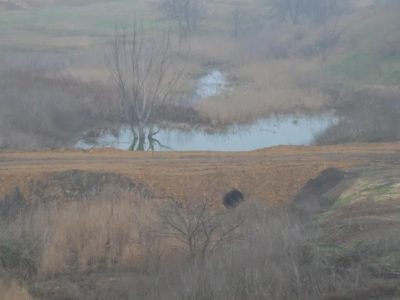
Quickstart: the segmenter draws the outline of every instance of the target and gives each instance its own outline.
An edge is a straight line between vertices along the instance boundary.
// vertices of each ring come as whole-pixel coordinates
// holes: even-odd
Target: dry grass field
[[[369,144],[314,147],[287,146],[264,149],[252,152],[233,153],[205,152],[173,152],[135,153],[113,150],[29,152],[0,152],[0,194],[5,194],[17,186],[24,191],[29,185],[31,181],[46,177],[49,173],[76,169],[90,171],[122,174],[137,182],[145,184],[155,196],[183,198],[195,195],[205,195],[217,201],[221,200],[222,195],[233,187],[237,188],[243,191],[247,197],[273,203],[286,202],[311,178],[315,176],[324,169],[330,167],[348,168],[358,166],[389,163],[400,159],[400,143],[391,144]]]
[[[88,151],[0,152],[0,195],[5,196],[6,206],[2,205],[1,213],[8,212],[0,237],[0,257],[5,270],[0,269],[0,274],[12,274],[19,282],[6,279],[0,282],[0,296],[10,299],[62,299],[182,299],[174,293],[210,293],[220,299],[236,299],[237,293],[232,286],[253,284],[240,299],[257,299],[257,293],[267,293],[273,299],[291,299],[297,293],[298,299],[367,299],[370,295],[383,296],[394,300],[398,295],[399,249],[398,228],[400,143],[377,143],[328,146],[282,146],[248,152],[178,152],[135,153],[108,149]],[[168,212],[177,218],[196,222],[205,199],[211,200],[205,224],[212,226],[221,217],[224,225],[241,224],[224,247],[209,251],[201,264],[189,265],[185,259],[188,250],[183,234],[168,230],[164,218]],[[318,195],[318,201],[336,193],[338,198],[331,207],[312,217],[312,222],[300,221],[286,210],[308,181],[330,167],[337,167],[346,171],[345,180],[338,185],[341,194],[334,192],[336,185]],[[223,210],[221,198],[233,186],[243,191],[247,201],[234,211]],[[34,207],[18,215],[10,200],[19,206],[24,199]],[[246,269],[251,279],[244,279],[241,269]],[[223,233],[216,231],[212,244]],[[171,197],[182,201],[176,207]],[[232,249],[232,257],[225,254],[226,249]],[[97,195],[100,186],[105,188]]]

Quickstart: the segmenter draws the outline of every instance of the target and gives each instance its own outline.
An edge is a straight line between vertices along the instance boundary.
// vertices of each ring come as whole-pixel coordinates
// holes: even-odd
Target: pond
[[[317,116],[304,116],[300,115],[296,116],[277,117],[261,120],[251,125],[241,126],[233,126],[228,132],[219,134],[208,134],[202,131],[196,131],[184,132],[177,130],[171,130],[165,129],[160,131],[156,136],[155,150],[188,151],[247,151],[267,147],[279,145],[307,145],[311,143],[314,136],[339,120],[331,114]],[[111,147],[121,149],[128,149],[133,139],[132,135],[128,128],[121,128],[118,138],[110,134],[106,134],[99,138],[96,144],[87,144],[81,141],[77,144],[77,148],[105,147]],[[150,146],[148,140],[146,146]]]
[[[161,129],[154,138],[146,141],[145,149],[150,150],[167,151],[245,151],[279,145],[306,145],[311,143],[315,135],[321,132],[333,124],[338,122],[338,118],[331,114],[324,114],[316,116],[294,115],[269,118],[258,121],[250,125],[241,126],[237,125],[231,127],[227,132],[216,134],[208,134],[200,130],[187,132],[174,129]],[[224,74],[218,70],[211,70],[209,73],[199,79],[198,83],[188,104],[191,105],[206,98],[220,95],[226,90],[228,83]],[[126,127],[122,127],[117,136],[110,134],[105,134],[99,138],[95,144],[92,144],[81,141],[76,144],[76,148],[111,147],[121,149],[128,149],[133,140],[132,132]]]

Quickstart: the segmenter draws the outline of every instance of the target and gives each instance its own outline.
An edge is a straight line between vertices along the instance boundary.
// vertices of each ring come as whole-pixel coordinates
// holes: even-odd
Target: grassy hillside
[[[308,20],[295,24],[281,20],[263,2],[256,0],[225,1],[221,0],[207,0],[207,13],[197,32],[177,47],[176,64],[184,66],[185,72],[181,85],[183,98],[190,97],[198,79],[211,70],[218,69],[226,75],[228,81],[227,88],[223,94],[205,99],[194,108],[200,120],[207,120],[207,129],[219,130],[235,123],[247,123],[276,114],[291,114],[296,113],[317,114],[334,108],[339,111],[337,101],[344,85],[349,89],[362,89],[366,86],[398,86],[400,82],[400,64],[399,9],[368,6],[361,6],[323,24]],[[5,73],[4,79],[11,76],[6,72],[18,70],[22,74],[33,70],[32,77],[43,77],[61,74],[82,81],[101,81],[106,87],[110,86],[110,77],[105,63],[110,40],[117,25],[139,17],[147,30],[171,27],[174,23],[165,19],[157,7],[157,1],[130,0],[93,0],[89,1],[77,0],[73,1],[28,1],[20,1],[26,4],[16,9],[3,4],[0,13],[0,73]],[[28,89],[18,88],[18,98],[30,98]],[[15,102],[3,92],[1,104]],[[203,126],[205,124],[183,124],[188,127]],[[235,19],[237,23],[237,33],[235,37]],[[79,129],[77,135],[85,130]]]
[[[90,47],[96,46],[101,39],[112,34],[116,25],[135,17],[143,20],[145,25],[152,28],[166,27],[172,25],[160,17],[160,13],[157,9],[156,1],[130,0],[121,0],[111,1],[100,0],[87,2],[79,1],[68,2],[64,1],[29,1],[37,6],[19,5],[25,9],[13,9],[3,4],[3,9],[0,13],[0,47],[9,49],[16,48],[24,49],[29,51],[34,49]],[[400,38],[398,34],[400,30],[399,13],[396,9],[392,11],[374,7],[362,7],[357,9],[351,15],[334,22],[339,23],[334,25],[342,32],[340,38],[333,48],[329,49],[329,56],[327,65],[323,67],[324,73],[342,82],[355,86],[367,84],[397,85],[400,81]],[[203,27],[208,32],[212,32],[224,39],[232,30],[233,16],[236,9],[239,13],[243,28],[268,20],[266,7],[251,0],[228,2],[219,1],[208,1],[208,18]],[[303,32],[294,26],[280,33],[284,35],[305,35],[304,40],[321,39],[312,32]],[[226,58],[232,63],[239,58],[235,56]],[[199,41],[208,43],[204,38],[200,36]],[[243,44],[242,40],[232,40],[236,43]],[[277,37],[274,42],[278,42],[283,37]],[[295,44],[285,46],[294,47],[299,47]]]
[[[2,13],[0,20],[0,33],[7,36],[24,36],[29,38],[30,40],[39,39],[43,36],[48,37],[74,37],[79,36],[88,38],[112,34],[117,24],[123,20],[127,19],[132,16],[139,16],[144,19],[146,25],[156,25],[153,20],[148,22],[149,6],[142,1],[136,1],[119,0],[115,1],[101,1],[85,3],[78,5],[55,4],[29,8],[21,10],[11,10]],[[72,40],[69,47],[75,47]],[[8,40],[8,47],[10,45]],[[25,46],[28,48],[29,44]]]
[[[370,8],[354,16],[349,20],[345,20],[346,24],[344,28],[343,34],[337,46],[338,50],[324,71],[328,74],[339,80],[352,86],[359,86],[364,84],[375,85],[400,85],[400,37],[398,33],[400,32],[399,11],[392,11],[374,8]]]

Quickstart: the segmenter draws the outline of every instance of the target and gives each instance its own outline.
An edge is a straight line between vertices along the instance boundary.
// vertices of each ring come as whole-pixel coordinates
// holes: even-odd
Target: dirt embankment
[[[353,170],[353,175],[343,179],[330,190],[331,195],[335,194],[335,190],[342,188],[335,201],[320,214],[316,216],[322,233],[320,240],[320,248],[330,252],[330,262],[337,268],[338,272],[353,272],[358,269],[359,279],[364,284],[353,287],[352,292],[333,295],[326,299],[399,299],[400,293],[400,240],[399,236],[400,220],[400,169],[398,164],[375,166]]]
[[[251,152],[230,153],[212,152],[178,152],[136,153],[113,150],[29,152],[0,153],[0,195],[6,195],[18,188],[29,199],[32,183],[39,182],[49,186],[50,182],[45,181],[51,173],[72,170],[88,171],[98,173],[114,173],[128,178],[133,182],[143,184],[157,197],[170,197],[181,198],[202,195],[216,201],[220,201],[225,192],[234,187],[243,192],[247,198],[253,198],[275,203],[285,202],[293,197],[309,179],[314,177],[326,168],[333,167],[345,169],[357,166],[378,165],[400,161],[400,143],[372,144],[313,147],[286,146],[269,148]]]

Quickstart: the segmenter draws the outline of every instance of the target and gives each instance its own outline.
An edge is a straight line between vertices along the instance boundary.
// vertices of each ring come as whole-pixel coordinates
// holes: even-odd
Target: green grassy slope
[[[146,25],[157,25],[156,21],[151,21],[149,17],[151,13],[151,6],[144,1],[115,0],[113,1],[100,1],[79,5],[50,5],[22,10],[2,12],[0,20],[0,31],[28,31],[35,33],[54,35],[90,35],[88,36],[111,34],[118,23],[126,20],[135,16],[142,18]]]

